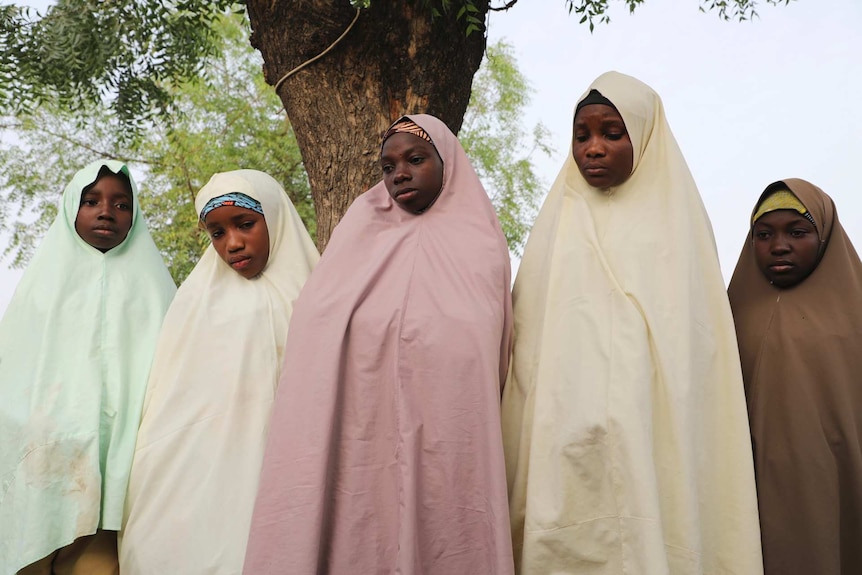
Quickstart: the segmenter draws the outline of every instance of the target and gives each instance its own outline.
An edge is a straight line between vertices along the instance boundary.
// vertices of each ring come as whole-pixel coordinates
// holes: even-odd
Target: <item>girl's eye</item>
[[[410,158],[410,163],[416,165],[421,163],[424,159],[424,157],[420,156],[414,156]]]
[[[221,230],[215,230],[217,231],[212,231],[210,234],[211,240],[215,240],[219,238],[225,233]]]
[[[610,140],[614,141],[619,140],[622,138],[624,134],[620,133],[609,133],[605,136]]]
[[[588,138],[589,137],[585,134],[575,134],[575,140],[581,143],[585,142]]]
[[[251,228],[254,226],[255,222],[250,220],[251,221],[242,222],[239,227],[242,229],[246,230]]]
[[[800,238],[805,236],[808,232],[809,231],[801,229],[791,230],[791,236],[795,238]]]
[[[393,167],[389,164],[387,164],[382,166],[382,170],[384,174],[386,174],[390,173],[393,169]]]
[[[90,207],[97,205],[97,201],[90,199],[86,199],[82,201],[82,205],[84,205]]]
[[[126,211],[130,210],[131,208],[131,206],[127,204],[123,203],[121,203],[116,206],[119,210]]]

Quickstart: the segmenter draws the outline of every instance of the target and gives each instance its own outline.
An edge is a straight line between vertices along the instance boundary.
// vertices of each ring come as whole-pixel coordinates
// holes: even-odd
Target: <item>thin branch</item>
[[[184,155],[181,166],[184,180],[184,184],[189,194],[192,207],[195,207],[196,192],[192,184],[191,177],[186,160],[186,158]]]
[[[489,11],[507,11],[515,5],[519,0],[509,0],[505,5],[498,7],[494,7],[489,5]]]
[[[146,165],[162,167],[164,164],[145,159],[119,155],[97,149],[91,146],[66,135],[61,133],[54,132],[43,127],[41,131],[55,138],[85,149],[98,155],[103,158],[121,161],[124,163],[136,163]]]

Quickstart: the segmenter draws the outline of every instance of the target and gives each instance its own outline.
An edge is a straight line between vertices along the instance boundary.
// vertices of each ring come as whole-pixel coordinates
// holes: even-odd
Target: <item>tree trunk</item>
[[[428,113],[437,116],[457,134],[469,101],[473,76],[482,61],[486,42],[483,29],[466,36],[466,21],[456,19],[454,13],[432,18],[431,11],[418,0],[372,0],[370,7],[362,10],[354,26],[332,51],[287,79],[278,91],[294,129],[310,183],[317,215],[317,245],[323,251],[335,226],[355,198],[381,179],[378,163],[381,135],[394,120],[407,113]],[[273,86],[287,72],[320,53],[345,31],[357,13],[347,0],[247,0],[246,4],[252,28],[251,44],[263,54],[265,79]],[[479,20],[484,20],[489,2],[480,2]]]

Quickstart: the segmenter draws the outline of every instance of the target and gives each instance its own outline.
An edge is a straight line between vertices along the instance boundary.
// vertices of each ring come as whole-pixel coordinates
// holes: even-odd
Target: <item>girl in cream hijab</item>
[[[298,215],[281,186],[271,177],[254,169],[215,174],[197,195],[196,208],[213,242],[181,288],[167,314],[154,359],[133,465],[120,548],[121,572],[125,575],[200,575],[235,574],[241,572],[272,402],[275,394],[293,302],[319,256]]]
[[[513,363],[503,396],[503,422],[516,567],[520,573],[686,575],[693,574],[754,575],[762,571],[757,509],[748,426],[734,329],[716,254],[711,227],[694,182],[669,127],[659,95],[638,80],[613,72],[600,76],[581,99],[575,114],[573,148],[541,211],[527,245],[514,289],[515,339]]]

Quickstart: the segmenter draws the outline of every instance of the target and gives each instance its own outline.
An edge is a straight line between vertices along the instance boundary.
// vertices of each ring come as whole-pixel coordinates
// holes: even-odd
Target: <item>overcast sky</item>
[[[862,81],[862,0],[799,0],[777,7],[760,0],[759,18],[746,23],[722,22],[715,13],[700,13],[698,0],[648,0],[631,16],[620,0],[612,1],[611,24],[597,25],[593,34],[573,15],[568,17],[563,0],[521,0],[507,13],[491,14],[489,42],[504,38],[513,45],[521,68],[536,91],[524,121],[530,126],[540,121],[553,132],[554,157],[537,159],[541,175],[549,187],[569,150],[572,109],[576,101],[595,77],[610,69],[632,75],[652,86],[662,96],[670,124],[697,182],[712,221],[725,279],[729,279],[746,234],[748,217],[759,194],[773,180],[797,176],[813,182],[833,197],[844,225],[853,241],[862,242],[862,195],[850,169],[862,162],[862,107],[858,104]],[[0,266],[0,310],[4,310],[21,273],[7,271],[5,261]]]

